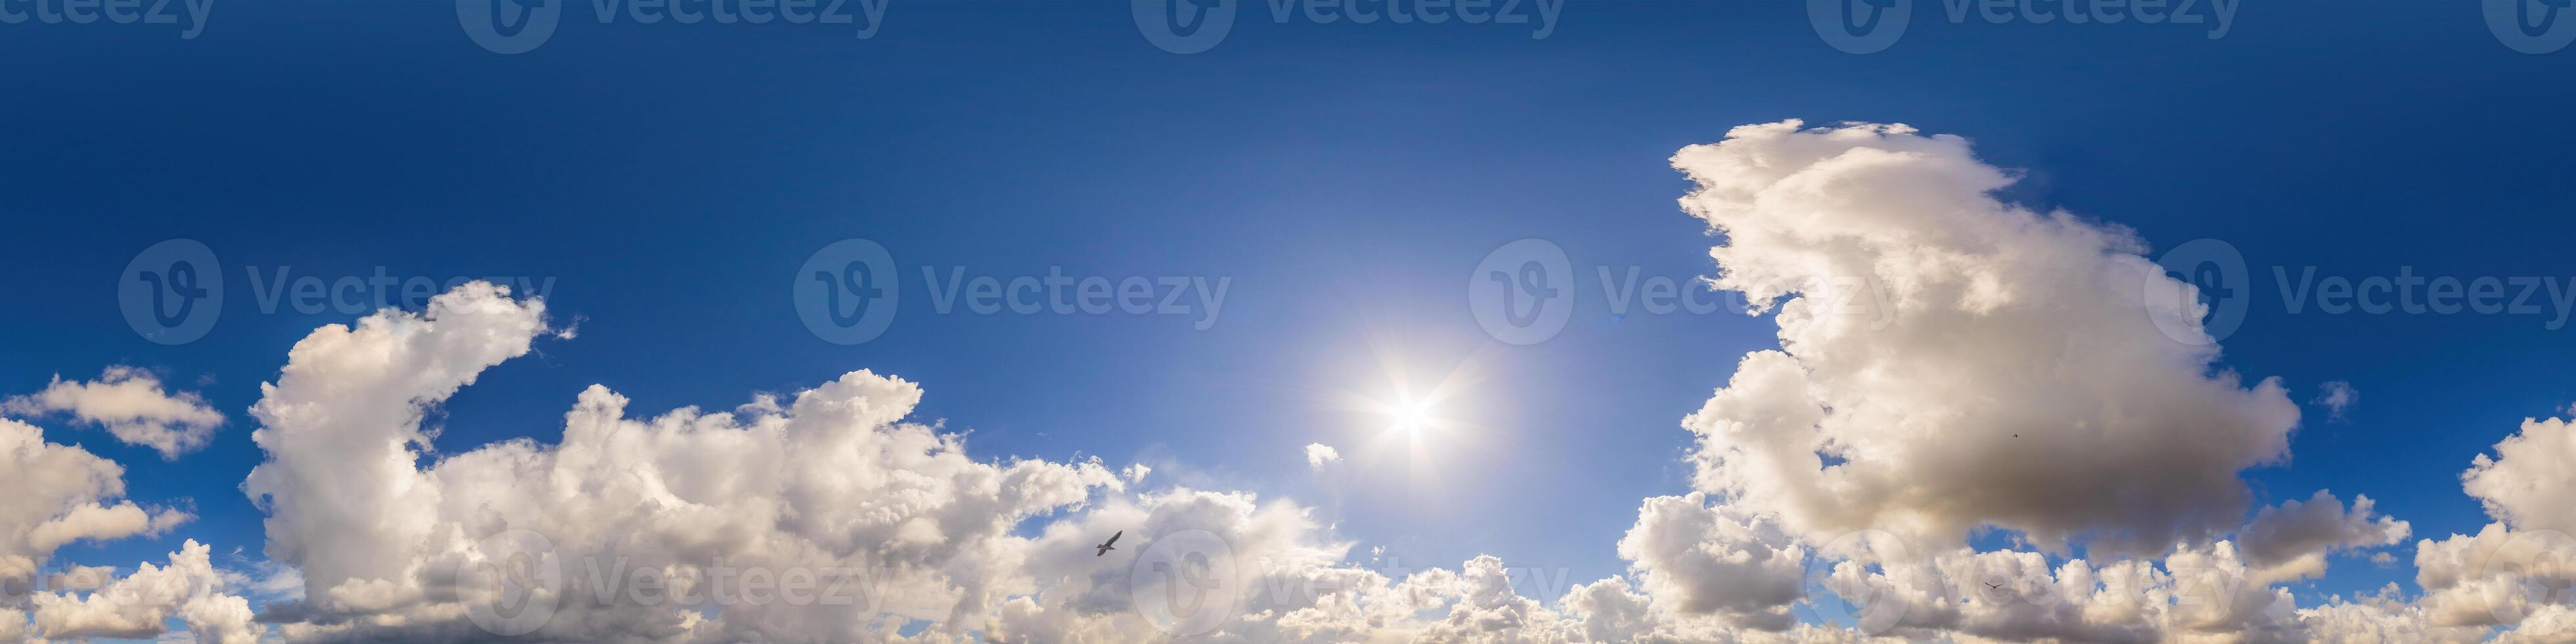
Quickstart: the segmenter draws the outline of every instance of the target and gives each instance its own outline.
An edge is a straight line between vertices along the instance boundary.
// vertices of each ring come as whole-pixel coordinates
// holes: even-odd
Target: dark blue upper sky
[[[189,535],[258,558],[261,515],[236,488],[259,457],[246,412],[298,337],[354,314],[263,311],[249,275],[531,276],[551,280],[548,309],[580,332],[489,372],[447,407],[437,447],[450,452],[517,435],[551,441],[579,388],[599,382],[633,398],[639,414],[692,405],[723,408],[865,367],[924,383],[923,420],[945,419],[984,458],[1093,456],[1322,506],[1341,535],[1426,567],[1487,553],[1588,581],[1623,569],[1614,545],[1646,496],[1687,492],[1682,415],[1697,409],[1746,351],[1775,345],[1767,320],[1729,314],[1611,315],[1595,267],[1680,279],[1712,272],[1702,225],[1674,206],[1688,185],[1665,159],[1740,124],[1781,120],[1898,122],[1972,138],[1989,163],[2028,171],[2010,198],[2129,226],[2157,250],[2202,237],[2229,241],[2253,266],[2248,319],[2225,343],[2224,363],[2250,376],[2281,376],[2304,402],[2324,380],[2350,380],[2363,396],[2344,423],[2311,406],[2286,464],[2249,473],[2261,501],[2366,493],[2425,537],[2473,531],[2487,520],[2456,478],[2470,459],[2530,417],[2576,402],[2570,333],[2542,315],[2289,314],[2271,267],[2329,275],[2576,276],[2566,252],[2576,50],[2529,56],[2502,45],[2471,2],[2247,2],[2221,39],[2200,26],[1949,23],[1939,3],[1918,4],[1904,39],[1875,55],[1834,50],[1808,24],[1805,2],[1571,2],[1543,40],[1527,25],[1275,24],[1255,1],[1213,50],[1176,56],[1147,41],[1124,2],[896,2],[868,40],[845,25],[601,24],[581,1],[539,49],[500,56],[470,41],[448,1],[224,2],[192,40],[175,25],[0,24],[0,274],[0,395],[125,364],[153,368],[232,416],[209,450],[174,461],[56,422],[47,434],[125,463],[135,500],[191,499],[201,519]],[[1203,331],[1188,316],[934,314],[921,266],[991,275],[1189,276],[1231,280],[1220,318]],[[1576,266],[1578,309],[1564,333],[1532,347],[1491,341],[1469,312],[1462,283],[1488,250],[1523,237],[1556,242]],[[810,253],[845,237],[879,241],[901,267],[905,309],[880,338],[850,347],[821,342],[798,321],[788,288]],[[165,347],[126,327],[114,283],[136,252],[176,237],[213,248],[229,289],[220,322],[200,341]],[[1378,426],[1334,401],[1389,392],[1391,363],[1423,389],[1454,369],[1478,381],[1446,409],[1476,436],[1363,459]],[[1313,441],[1341,447],[1359,483],[1318,487],[1300,451]],[[2342,593],[2412,576],[2348,560],[2314,590]],[[130,561],[172,545],[135,539],[86,551]]]

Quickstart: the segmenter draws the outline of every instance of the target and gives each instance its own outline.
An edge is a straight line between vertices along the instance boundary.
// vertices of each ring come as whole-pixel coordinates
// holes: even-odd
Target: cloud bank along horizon
[[[2144,297],[2150,286],[2180,290],[2125,227],[1996,200],[2016,174],[1977,160],[1967,139],[1878,123],[1809,128],[1795,120],[1733,128],[1721,142],[1683,148],[1671,161],[1698,185],[1680,204],[1718,233],[1716,285],[1744,292],[1777,322],[1779,347],[1744,354],[1731,378],[1688,416],[1690,489],[1646,499],[1616,550],[1630,569],[1550,597],[1525,597],[1504,560],[1484,555],[1452,567],[1394,574],[1354,562],[1355,546],[1294,500],[1154,483],[1150,469],[1089,460],[975,459],[961,437],[909,418],[925,391],[903,378],[860,369],[787,396],[757,395],[735,409],[631,413],[627,398],[596,384],[576,395],[557,445],[517,439],[430,455],[424,415],[484,373],[555,335],[542,300],[476,281],[433,298],[421,312],[386,310],[306,335],[249,412],[263,459],[241,485],[265,513],[265,565],[249,572],[216,568],[200,542],[125,574],[54,558],[65,544],[184,532],[187,512],[123,498],[122,466],[75,446],[47,443],[31,421],[63,417],[176,460],[214,439],[225,418],[145,370],[112,366],[95,382],[61,381],[1,406],[0,475],[16,493],[0,501],[0,641],[187,635],[201,641],[466,641],[508,636],[551,641],[898,641],[1121,642],[1181,635],[1243,641],[1662,642],[1971,638],[2106,641],[2556,641],[2576,636],[2570,597],[2522,592],[2576,572],[2506,564],[2574,551],[2576,426],[2535,419],[2469,465],[2462,482],[2494,521],[2478,534],[2416,541],[2417,596],[2396,589],[2302,607],[2283,585],[2322,576],[2336,559],[2380,555],[2411,537],[2411,525],[2326,490],[2272,507],[2252,508],[2244,471],[2284,462],[2301,413],[2283,382],[2229,371],[2199,327],[2205,310],[2189,299]],[[1840,299],[1783,285],[1836,283],[1819,277],[1866,278],[1883,297]],[[1336,475],[1337,450],[1316,442],[1302,452],[1316,476]],[[1970,536],[2001,529],[2026,546],[1980,551]],[[1115,530],[1134,544],[1095,556],[1094,544]]]

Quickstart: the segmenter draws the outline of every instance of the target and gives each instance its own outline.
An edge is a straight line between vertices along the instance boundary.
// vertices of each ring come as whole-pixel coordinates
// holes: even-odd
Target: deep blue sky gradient
[[[2540,316],[2285,314],[2269,267],[2331,275],[2544,275],[2576,281],[2566,249],[2576,51],[2524,56],[2498,44],[2470,2],[2248,2],[2225,39],[2170,25],[1949,24],[1926,2],[1906,38],[1884,53],[1853,56],[1825,46],[1796,2],[1572,2],[1547,40],[1516,26],[1271,24],[1257,2],[1214,51],[1174,56],[1146,43],[1123,2],[897,2],[873,40],[839,27],[594,24],[577,5],[544,48],[506,57],[473,46],[446,1],[222,2],[197,40],[148,26],[0,25],[0,251],[0,393],[21,394],[118,363],[154,368],[232,416],[209,449],[174,462],[52,420],[47,435],[122,461],[136,501],[191,500],[200,520],[169,538],[67,548],[63,560],[131,566],[192,536],[258,559],[261,515],[236,488],[259,458],[246,411],[304,333],[353,316],[259,312],[242,270],[291,266],[294,275],[553,276],[550,311],[580,333],[490,371],[446,408],[438,448],[452,453],[513,436],[553,441],[576,391],[599,382],[633,398],[639,415],[690,405],[723,408],[867,367],[925,384],[920,420],[945,420],[980,456],[1148,462],[1176,481],[1297,498],[1353,539],[1421,568],[1488,553],[1586,581],[1622,571],[1614,546],[1644,497],[1688,490],[1680,427],[1746,351],[1774,346],[1769,321],[1735,315],[1609,315],[1593,267],[1681,278],[1711,273],[1702,227],[1674,206],[1688,184],[1664,162],[1674,150],[1754,121],[1896,121],[1973,138],[1990,163],[2029,171],[2011,198],[2130,226],[2157,249],[2204,237],[2233,243],[2255,268],[2250,318],[2226,343],[2225,364],[2250,376],[2281,376],[2304,402],[2324,380],[2351,380],[2363,396],[2345,424],[2311,406],[2287,464],[2248,475],[2263,502],[2366,493],[2425,537],[2473,531],[2486,521],[2456,475],[2518,422],[2576,401],[2574,336]],[[917,271],[924,264],[988,275],[1178,275],[1232,278],[1221,319],[1208,331],[1170,317],[930,314]],[[1557,242],[1574,260],[1583,305],[1562,335],[1527,348],[1488,340],[1467,310],[1463,281],[1488,250],[1529,236]],[[832,346],[804,331],[786,292],[794,270],[818,247],[851,236],[880,241],[903,267],[906,311],[875,342]],[[218,253],[232,292],[212,334],[181,347],[151,344],[122,324],[113,283],[136,251],[168,238],[197,238]],[[1325,401],[1388,390],[1381,356],[1401,362],[1422,387],[1463,363],[1481,383],[1446,412],[1476,425],[1475,439],[1433,445],[1431,486],[1409,456],[1360,457],[1376,426]],[[2411,581],[2411,570],[2342,559],[2302,599]],[[1309,441],[1341,447],[1354,480],[1319,487],[1301,456]]]

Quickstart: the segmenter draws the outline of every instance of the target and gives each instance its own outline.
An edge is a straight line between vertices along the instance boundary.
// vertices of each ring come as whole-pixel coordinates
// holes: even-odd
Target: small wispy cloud
[[[2328,381],[2320,385],[2320,394],[2310,402],[2327,408],[2329,420],[2335,422],[2343,422],[2348,420],[2347,411],[2358,402],[2358,390],[2348,381]]]
[[[1310,443],[1305,449],[1307,460],[1311,467],[1320,468],[1326,463],[1341,460],[1336,448],[1319,443]]]

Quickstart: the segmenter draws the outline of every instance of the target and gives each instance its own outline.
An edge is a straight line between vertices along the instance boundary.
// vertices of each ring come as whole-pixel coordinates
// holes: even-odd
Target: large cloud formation
[[[558,446],[508,440],[417,465],[434,439],[420,428],[425,413],[491,366],[523,354],[547,331],[542,304],[478,282],[435,298],[423,313],[384,311],[350,326],[327,326],[295,345],[287,366],[252,411],[262,425],[252,436],[270,455],[243,486],[268,510],[269,557],[301,570],[305,600],[272,605],[265,615],[291,639],[316,641],[467,640],[493,634],[566,641],[948,641],[982,637],[1002,641],[1132,641],[1172,633],[1265,641],[1347,641],[1400,633],[1459,642],[1572,629],[1562,617],[1513,591],[1500,561],[1479,559],[1460,572],[1436,569],[1398,578],[1342,564],[1351,545],[1328,539],[1303,508],[1246,494],[1182,489],[1127,496],[1127,481],[1099,462],[975,461],[955,436],[905,420],[923,394],[912,382],[859,370],[783,399],[764,396],[728,413],[681,409],[649,418],[629,418],[625,398],[596,385],[577,396]],[[1138,557],[1163,557],[1189,578],[1138,577]],[[1092,542],[1119,529],[1134,537],[1112,556],[1093,556]],[[1138,606],[1134,596],[1164,597],[1189,594],[1187,605]],[[1069,511],[1031,536],[1017,529],[1028,519]],[[1447,607],[1439,621],[1416,616]]]
[[[1843,622],[1871,635],[2092,641],[2293,640],[2310,634],[2291,597],[2268,583],[2321,573],[2328,553],[2391,544],[2406,534],[2405,523],[2374,516],[2366,497],[2349,512],[2330,494],[2265,510],[2246,525],[2250,495],[2240,473],[2283,460],[2300,412],[2277,379],[2249,383],[2217,364],[2218,347],[2199,329],[2205,310],[2189,298],[2147,295],[2191,292],[2141,255],[2147,247],[2126,229],[2061,211],[2039,212],[1994,197],[2017,177],[1977,159],[1959,136],[1922,136],[1902,125],[1851,124],[1814,130],[1792,121],[1735,128],[1723,142],[1684,148],[1672,161],[1699,186],[1680,203],[1722,237],[1713,286],[1745,292],[1756,306],[1774,312],[1781,349],[1748,353],[1729,382],[1683,423],[1696,437],[1694,495],[1651,500],[1622,547],[1648,594],[1681,614],[1719,617],[1746,627],[1780,631],[1795,603],[1848,606]],[[2040,550],[1976,552],[1967,537],[1992,528],[2011,532]]]
[[[1020,642],[1853,642],[1883,640],[2153,642],[2576,641],[2576,599],[2561,591],[2576,573],[2547,564],[2574,553],[2576,425],[2536,420],[2472,464],[2462,482],[2497,521],[2478,534],[2416,543],[2417,598],[2395,588],[2303,607],[2282,584],[2323,575],[2330,561],[2397,545],[2413,532],[2366,497],[2316,493],[2258,508],[2242,473],[2283,461],[2300,412],[2278,380],[2247,380],[2222,367],[2192,298],[2143,255],[2148,247],[2122,227],[1997,200],[2016,175],[1975,158],[1966,140],[1873,123],[1811,129],[1790,121],[1734,128],[1722,142],[1683,149],[1672,163],[1699,185],[1681,204],[1718,234],[1715,286],[1746,292],[1777,320],[1780,348],[1744,355],[1735,374],[1682,424],[1693,441],[1691,489],[1640,501],[1637,522],[1615,546],[1628,573],[1576,585],[1487,556],[1419,571],[1363,555],[1304,506],[1247,492],[1160,485],[1145,466],[971,457],[962,437],[910,416],[925,392],[910,381],[862,370],[722,411],[630,412],[628,399],[597,385],[572,396],[558,443],[518,439],[452,451],[422,424],[448,398],[551,334],[543,302],[477,282],[436,297],[423,312],[385,311],[305,337],[251,411],[266,458],[242,485],[268,515],[266,553],[290,589],[257,615],[287,641]],[[151,636],[175,619],[202,641],[247,642],[269,633],[227,589],[250,586],[188,541],[165,567],[0,597],[0,639]],[[122,501],[119,466],[0,419],[0,476],[43,484],[0,503],[0,580],[37,578],[61,543],[167,531],[186,515]],[[1979,532],[2006,534],[2013,548],[1978,549]],[[1334,453],[1316,444],[1307,455],[1324,477]]]
[[[2148,280],[2169,281],[2128,231],[2061,212],[2037,213],[1993,198],[2013,175],[1976,160],[1964,138],[1916,135],[1904,126],[1862,125],[1803,131],[1793,122],[1736,128],[1725,142],[1682,149],[1673,162],[1700,185],[1682,204],[1727,239],[1711,253],[1719,265],[1716,286],[1745,292],[1761,305],[1777,304],[1781,349],[1746,355],[1732,381],[1685,423],[1700,438],[1699,486],[1778,515],[1786,527],[1818,539],[1871,528],[1950,545],[1983,526],[2014,529],[2048,545],[2086,536],[2097,551],[2143,553],[2225,532],[2240,522],[2248,500],[2240,471],[2282,459],[2300,413],[2276,379],[2245,386],[2234,373],[2215,369],[2216,345],[2177,342],[2158,329],[2154,317],[2188,320],[2196,330],[2199,311],[2179,309],[2181,299],[2143,298]],[[1782,290],[1812,283],[1865,283],[1866,292],[1796,292]]]

